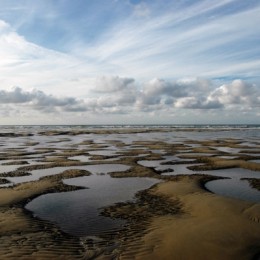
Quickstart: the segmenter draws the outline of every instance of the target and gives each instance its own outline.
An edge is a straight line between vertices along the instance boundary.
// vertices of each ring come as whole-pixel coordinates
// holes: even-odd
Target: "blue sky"
[[[255,0],[202,0],[198,1],[184,0],[64,0],[0,0],[0,124],[59,124],[158,123],[260,123],[260,113],[259,109],[260,99],[260,2]]]

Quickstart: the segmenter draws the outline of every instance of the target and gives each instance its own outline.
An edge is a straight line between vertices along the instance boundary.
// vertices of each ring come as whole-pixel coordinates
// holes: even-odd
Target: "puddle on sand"
[[[1,160],[0,163],[0,173],[8,172],[17,170],[18,168],[22,166],[36,164],[40,164],[32,159],[28,159],[24,158],[26,159],[20,158],[22,159],[16,160],[18,159],[14,160],[15,159]],[[19,161],[25,161],[29,164],[15,164],[5,165],[5,163],[12,163],[12,162],[14,163]]]
[[[236,198],[240,199],[259,203],[260,201],[260,193],[258,190],[254,189],[251,188],[247,180],[243,180],[237,179],[231,178],[233,179],[224,179],[212,181],[209,182],[205,185],[207,189],[217,194],[228,197]]]
[[[260,159],[255,159],[257,160],[249,160],[249,162],[260,163]]]
[[[76,160],[82,162],[89,162],[90,160],[89,161],[90,156],[80,155],[81,156],[76,156],[68,157],[69,160]]]
[[[25,182],[34,181],[46,176],[55,175],[61,173],[66,170],[73,169],[77,169],[86,170],[92,173],[96,173],[101,174],[101,173],[118,172],[124,171],[128,170],[131,167],[126,165],[120,164],[101,164],[97,165],[89,165],[79,166],[61,167],[57,167],[46,169],[37,170],[31,171],[31,175],[27,176],[15,177],[11,177],[5,178],[8,180],[16,184]]]
[[[113,204],[117,202],[122,202],[132,200],[136,192],[146,189],[159,182],[160,181],[150,178],[112,178],[108,175],[100,175],[94,174],[90,176],[76,178],[64,180],[64,183],[72,185],[88,187],[88,189],[81,190],[70,192],[43,195],[35,199],[26,205],[26,209],[33,211],[34,215],[42,219],[56,223],[64,232],[80,237],[96,235],[99,235],[104,232],[108,232],[120,228],[125,222],[121,220],[113,220],[107,217],[100,216],[100,208]]]
[[[117,152],[119,151],[111,150],[96,150],[94,151],[90,151],[88,152],[90,155],[94,155],[109,156],[113,156],[118,155]]]
[[[257,190],[250,187],[248,181],[239,179],[244,178],[259,178],[259,172],[240,168],[234,168],[230,169],[226,169],[209,171],[204,171],[200,173],[205,174],[231,178],[229,179],[216,180],[206,183],[206,188],[214,193],[221,195],[240,199],[255,202],[260,202],[260,192]]]
[[[219,158],[226,159],[230,159],[230,160],[238,158],[237,156],[216,156]]]
[[[213,147],[216,149],[222,152],[224,152],[232,154],[236,154],[240,152],[242,150],[238,148],[224,147]]]
[[[193,165],[201,165],[199,164],[176,164],[162,165],[161,163],[166,161],[164,160],[153,160],[151,161],[147,160],[138,161],[138,163],[146,167],[151,167],[158,171],[165,171],[160,175],[185,175],[189,174],[190,175],[198,173],[210,175],[230,178],[231,179],[217,180],[211,181],[206,184],[207,189],[217,194],[229,197],[232,197],[244,200],[247,200],[255,202],[260,202],[260,191],[251,188],[247,181],[240,180],[240,178],[259,178],[259,172],[249,170],[240,168],[224,169],[219,170],[203,171],[193,171],[188,169],[187,167]]]
[[[9,171],[14,171],[20,167],[25,165],[0,165],[0,173],[11,172]]]

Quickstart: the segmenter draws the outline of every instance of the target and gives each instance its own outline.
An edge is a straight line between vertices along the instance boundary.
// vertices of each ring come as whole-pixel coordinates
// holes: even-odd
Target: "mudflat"
[[[231,137],[208,135],[209,131],[202,132],[195,129],[184,130],[166,129],[142,129],[76,130],[65,131],[50,130],[33,134],[29,132],[12,135],[2,133],[0,161],[3,170],[0,174],[1,181],[0,196],[0,251],[1,259],[161,259],[257,259],[260,255],[260,203],[241,199],[221,196],[213,193],[205,188],[205,183],[230,176],[221,176],[220,171],[224,169],[240,169],[252,172],[251,176],[244,176],[242,181],[249,183],[253,189],[258,189],[260,169],[259,159],[260,144],[256,139],[248,140],[240,136]],[[131,177],[148,177],[158,179],[159,183],[146,190],[138,192],[134,200],[119,202],[101,209],[99,214],[114,219],[124,219],[125,223],[121,230],[111,231],[95,236],[76,237],[63,231],[59,224],[38,218],[34,213],[24,209],[27,203],[44,194],[76,191],[87,188],[65,184],[64,180],[89,176],[97,173],[91,171],[90,165],[128,165],[128,171],[112,171],[98,174],[108,174],[113,178],[124,178],[126,182]],[[216,172],[216,176],[204,174],[209,171]],[[50,172],[57,168],[57,172]]]

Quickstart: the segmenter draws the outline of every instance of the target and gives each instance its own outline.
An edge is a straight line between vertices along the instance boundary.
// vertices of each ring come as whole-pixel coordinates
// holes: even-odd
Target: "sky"
[[[0,0],[0,125],[11,124],[187,124],[260,124],[260,0],[94,0]]]

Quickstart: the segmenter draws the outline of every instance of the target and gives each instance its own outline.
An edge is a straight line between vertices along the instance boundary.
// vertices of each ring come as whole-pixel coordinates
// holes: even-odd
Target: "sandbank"
[[[157,185],[152,191],[154,195],[165,196],[175,201],[180,200],[182,213],[175,215],[156,216],[152,218],[147,232],[142,238],[124,246],[124,250],[119,259],[207,259],[258,259],[260,248],[260,204],[249,203],[234,199],[221,197],[203,190],[198,180],[185,177],[181,180],[177,181],[170,181]]]

